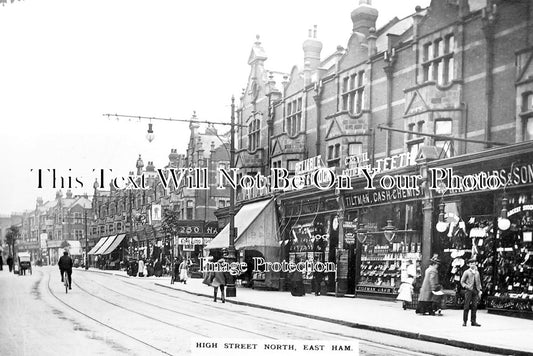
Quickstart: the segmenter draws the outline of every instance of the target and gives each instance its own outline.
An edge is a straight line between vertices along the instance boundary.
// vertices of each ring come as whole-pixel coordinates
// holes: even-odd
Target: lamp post
[[[234,215],[234,189],[230,184],[230,204],[229,215],[230,219],[229,226],[230,224],[229,235],[229,242],[228,253],[227,257],[230,263],[236,261],[235,240],[236,236],[236,232]],[[232,95],[231,101],[231,105],[230,148],[230,172],[234,165],[235,146],[234,137],[234,132],[235,110],[234,98]],[[226,287],[226,297],[236,297],[235,280],[231,274]]]
[[[88,270],[89,266],[88,268],[89,261],[88,254],[89,249],[88,248],[88,236],[87,217],[87,211],[88,210],[84,209],[84,217],[85,243],[85,270]]]

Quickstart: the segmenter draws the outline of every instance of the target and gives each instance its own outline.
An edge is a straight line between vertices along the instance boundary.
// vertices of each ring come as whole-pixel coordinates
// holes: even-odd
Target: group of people
[[[10,255],[9,255],[6,260],[7,266],[8,264],[9,272],[12,272],[13,270],[14,264],[14,260],[12,256]],[[0,271],[3,270],[3,258],[1,254],[0,255]]]
[[[430,259],[430,266],[426,269],[420,290],[418,300],[417,314],[428,315],[442,315],[441,311],[442,297],[443,296],[442,287],[439,283],[438,268],[441,262],[437,256]],[[468,262],[469,268],[463,272],[460,282],[463,289],[465,297],[463,311],[463,326],[467,326],[468,319],[468,315],[471,309],[470,325],[478,327],[482,325],[476,322],[477,306],[482,294],[482,289],[480,273],[477,268],[477,259],[473,256]],[[402,281],[397,299],[403,301],[403,308],[406,309],[408,303],[412,302],[413,285],[416,279],[416,268],[412,261],[407,261],[406,276]]]

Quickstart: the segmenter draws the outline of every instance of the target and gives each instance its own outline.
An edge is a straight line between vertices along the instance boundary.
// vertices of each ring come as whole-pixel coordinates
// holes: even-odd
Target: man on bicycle
[[[71,284],[72,286],[72,272],[73,262],[70,256],[68,256],[68,251],[65,250],[62,257],[59,260],[58,265],[60,270],[61,276],[61,281],[64,282],[63,276],[65,271],[66,273],[67,271],[69,282],[69,289],[72,289]]]

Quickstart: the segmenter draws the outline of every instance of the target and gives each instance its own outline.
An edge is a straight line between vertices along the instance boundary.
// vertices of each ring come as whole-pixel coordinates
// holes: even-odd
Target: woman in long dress
[[[188,262],[185,258],[181,263],[179,267],[180,273],[180,281],[186,284],[186,283],[188,276]]]

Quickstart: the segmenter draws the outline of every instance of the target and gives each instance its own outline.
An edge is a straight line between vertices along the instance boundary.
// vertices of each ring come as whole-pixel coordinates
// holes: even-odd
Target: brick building
[[[237,166],[243,175],[269,174],[271,168],[285,168],[293,175],[307,176],[325,167],[350,177],[352,190],[322,190],[312,187],[289,191],[238,191],[239,206],[246,207],[262,199],[274,199],[276,203],[277,242],[279,259],[332,261],[337,263],[338,273],[329,275],[325,289],[329,292],[375,296],[396,295],[404,260],[411,259],[424,269],[432,255],[438,254],[445,266],[441,272],[447,288],[457,291],[456,278],[461,262],[458,256],[477,256],[485,270],[487,294],[498,301],[509,282],[497,277],[498,266],[523,257],[517,248],[508,250],[509,255],[497,257],[497,248],[507,248],[493,242],[497,235],[518,237],[526,250],[530,244],[533,169],[533,52],[532,23],[533,7],[531,1],[432,1],[428,8],[417,7],[412,15],[402,19],[394,18],[381,28],[375,28],[379,12],[367,1],[361,1],[351,14],[352,30],[346,48],[338,47],[334,53],[323,55],[316,28],[309,30],[309,38],[303,42],[303,66],[295,66],[288,73],[267,69],[267,53],[258,39],[253,46],[249,59],[250,74],[237,111],[239,124],[247,125],[237,133]],[[460,178],[481,173],[498,177],[499,189],[436,187],[431,175],[451,167]],[[385,175],[421,176],[411,189],[367,189],[360,167],[377,168],[376,180]],[[510,230],[497,229],[499,217],[507,216],[507,210],[513,211]],[[518,281],[532,276],[516,274],[516,292],[532,293],[530,288]],[[278,285],[272,277],[270,287],[283,288],[283,274]],[[446,223],[446,232],[436,231],[437,222]],[[222,219],[227,215],[227,209],[217,213]],[[460,303],[455,295],[449,303]]]

